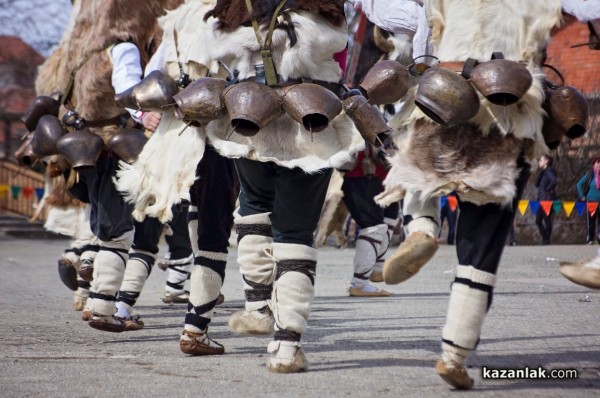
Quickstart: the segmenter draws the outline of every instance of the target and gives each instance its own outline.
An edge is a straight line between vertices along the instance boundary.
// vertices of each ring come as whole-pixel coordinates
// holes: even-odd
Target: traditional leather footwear
[[[414,232],[408,236],[404,242],[399,247],[395,254],[386,260],[383,269],[383,276],[385,283],[391,285],[400,283],[415,275],[435,254],[439,246],[437,240],[422,232]]]
[[[222,305],[225,301],[225,298],[223,294],[221,293],[220,293],[217,299],[216,306]]]
[[[245,335],[270,334],[274,332],[274,325],[275,323],[273,315],[269,307],[267,306],[260,309],[252,311],[239,311],[232,314],[229,320],[229,328],[235,333]]]
[[[85,307],[85,305],[87,301],[87,297],[84,297],[77,294],[75,294],[73,300],[72,308],[76,311],[82,311]]]
[[[267,369],[274,373],[293,373],[306,372],[308,368],[308,363],[304,354],[302,347],[299,342],[281,341],[271,341],[268,346],[268,351],[271,355],[267,363]]]
[[[90,282],[93,280],[93,264],[90,260],[86,259],[82,261],[78,274],[83,280]]]
[[[564,277],[577,284],[583,286],[594,289],[600,289],[600,256],[592,259],[588,258],[579,260],[575,262],[560,262],[560,272]]]
[[[165,292],[164,297],[163,295],[162,301],[166,304],[173,304],[188,303],[189,299],[189,296],[187,292],[185,292],[178,294],[169,292]]]
[[[349,287],[349,296],[354,297],[388,297],[394,294],[387,291],[370,285],[367,285],[363,287]]]
[[[441,358],[436,364],[435,369],[439,376],[447,383],[457,389],[462,390],[467,390],[472,389],[474,385],[474,381],[469,375],[465,367],[457,362],[453,362],[451,367],[447,366]]]
[[[374,271],[371,274],[369,279],[370,281],[375,283],[384,282],[383,273],[384,272]]]
[[[203,333],[195,333],[190,331],[184,330],[180,338],[180,349],[183,353],[196,356],[211,355],[222,355],[225,351],[223,345],[209,338],[207,334],[207,330]]]
[[[111,316],[105,316],[93,313],[91,318],[89,319],[88,324],[92,328],[108,332],[120,333],[126,330],[126,325],[124,320]]]
[[[125,331],[133,331],[140,330],[144,328],[144,323],[140,318],[138,315],[134,315],[128,318],[124,318],[116,317],[118,319],[124,322],[125,322]]]
[[[88,321],[92,318],[93,314],[91,310],[83,310],[81,317],[82,320],[84,321]]]

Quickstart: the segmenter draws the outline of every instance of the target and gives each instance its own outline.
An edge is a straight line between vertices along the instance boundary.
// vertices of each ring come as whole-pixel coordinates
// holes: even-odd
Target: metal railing
[[[8,161],[0,159],[0,187],[5,187],[4,191],[0,191],[0,212],[5,211],[22,215],[31,218],[34,214],[39,201],[38,197],[40,192],[39,189],[43,190],[45,184],[43,175],[31,170]]]

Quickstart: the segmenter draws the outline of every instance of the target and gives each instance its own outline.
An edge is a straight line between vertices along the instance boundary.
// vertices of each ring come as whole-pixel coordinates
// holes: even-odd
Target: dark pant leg
[[[275,176],[276,178],[275,165],[272,163],[255,161],[243,158],[235,160],[236,167],[240,185],[240,206],[239,213],[242,217],[257,214],[272,212],[275,195]]]
[[[157,254],[159,250],[158,244],[165,226],[157,219],[152,217],[147,217],[141,222],[134,221],[135,230],[132,248],[136,250],[142,250],[153,254]]]
[[[596,226],[598,218],[598,211],[596,211],[592,216],[590,213],[586,208],[587,233],[587,242],[592,242],[596,241]]]
[[[461,214],[458,218],[456,236],[456,247],[459,265],[470,265],[481,271],[496,274],[497,270],[508,234],[512,226],[518,204],[530,174],[530,168],[521,157],[518,162],[521,172],[516,182],[517,192],[511,206],[502,207],[496,204],[476,205],[469,202],[460,202],[460,208]]]
[[[233,214],[239,190],[233,161],[218,154],[212,146],[207,145],[202,159],[197,166],[196,176],[200,178],[193,185],[195,203],[191,203],[198,208],[198,246],[200,250],[226,253],[233,224]]]
[[[383,188],[381,180],[375,177],[354,177],[352,178],[345,178],[342,187],[343,195],[343,200],[351,215],[361,229],[372,227],[383,223],[384,213],[384,209],[374,202],[374,196],[382,192]]]
[[[118,166],[118,158],[114,157],[107,157],[101,156],[97,162],[95,168],[80,171],[80,184],[84,184],[87,189],[87,198],[91,206],[91,215],[90,219],[91,229],[95,236],[104,241],[109,241],[120,236],[133,229],[133,219],[132,217],[133,205],[124,202],[123,198],[116,188],[113,182]]]
[[[173,207],[173,219],[168,223],[172,231],[172,235],[165,236],[165,239],[168,245],[170,257],[169,260],[177,260],[189,257],[192,253],[191,244],[189,235],[187,219],[188,213],[188,205],[180,204]]]
[[[275,195],[271,217],[274,242],[281,243],[291,243],[313,246],[313,234],[317,227],[332,173],[332,169],[325,169],[313,174],[308,174],[299,168],[289,169],[276,165],[277,171],[275,186]]]

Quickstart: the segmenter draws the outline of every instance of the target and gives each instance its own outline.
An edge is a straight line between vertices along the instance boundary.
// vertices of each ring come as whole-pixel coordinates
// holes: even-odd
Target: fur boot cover
[[[480,112],[463,124],[448,128],[433,123],[414,104],[414,90],[410,92],[405,106],[390,124],[399,132],[394,141],[400,150],[391,158],[392,169],[384,182],[385,191],[375,199],[381,204],[386,205],[400,199],[406,191],[419,191],[423,199],[456,191],[462,199],[478,204],[491,203],[510,204],[516,192],[514,182],[519,172],[515,161],[522,150],[529,162],[548,151],[541,134],[544,112],[541,107],[544,97],[542,86],[543,76],[538,65],[551,29],[559,24],[561,17],[561,1],[525,2],[514,0],[467,0],[463,1],[445,0],[429,0],[425,5],[432,32],[431,41],[433,52],[442,62],[461,61],[473,58],[482,62],[490,60],[493,52],[503,52],[505,59],[524,62],[533,76],[533,84],[517,103],[507,106],[493,105],[480,94]]]

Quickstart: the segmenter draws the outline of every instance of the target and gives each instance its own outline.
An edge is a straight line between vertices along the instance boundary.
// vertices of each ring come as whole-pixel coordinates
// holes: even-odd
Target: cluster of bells
[[[318,133],[326,129],[331,121],[343,110],[350,117],[365,140],[376,147],[381,146],[391,131],[379,109],[379,105],[392,104],[402,99],[410,88],[413,74],[419,80],[414,103],[432,120],[446,127],[466,122],[477,114],[481,103],[478,92],[492,104],[506,106],[517,103],[532,86],[533,77],[524,64],[497,56],[483,63],[472,60],[460,64],[462,73],[440,64],[432,67],[422,64],[406,67],[393,60],[380,61],[372,67],[356,90],[347,90],[341,97],[319,84],[308,82],[282,85],[280,91],[252,80],[239,82],[235,79],[204,77],[185,85],[160,71],[153,71],[139,83],[115,97],[116,103],[125,108],[161,112],[171,109],[178,118],[189,124],[202,125],[229,115],[232,130],[246,137],[253,136],[282,115],[287,114],[311,133]],[[58,117],[60,103],[54,98],[41,96],[35,100],[22,119],[32,134],[19,151],[23,154],[43,157],[55,154],[62,154],[75,169],[93,167],[103,147],[102,140],[86,128],[86,121],[73,112],[65,114],[62,124]],[[563,135],[575,138],[585,134],[588,108],[585,97],[576,89],[566,85],[557,70],[562,84],[545,84],[546,96],[543,107],[546,112],[543,131],[546,142],[551,148],[557,146]],[[147,139],[142,131],[126,128],[111,139],[109,146],[119,157],[130,163],[136,159]],[[74,128],[73,132],[66,134],[65,125]]]
[[[62,121],[58,118],[61,105],[58,99],[48,96],[38,96],[32,103],[21,119],[30,133],[19,149],[15,152],[15,156],[20,163],[29,166],[52,155],[62,155],[74,169],[81,170],[94,167],[104,147],[104,142],[100,137],[89,130],[87,121],[74,111],[68,111],[62,116]],[[125,127],[109,140],[109,147],[121,158],[131,164],[136,159],[147,139],[144,132],[130,127]],[[66,131],[72,129],[71,133]]]

